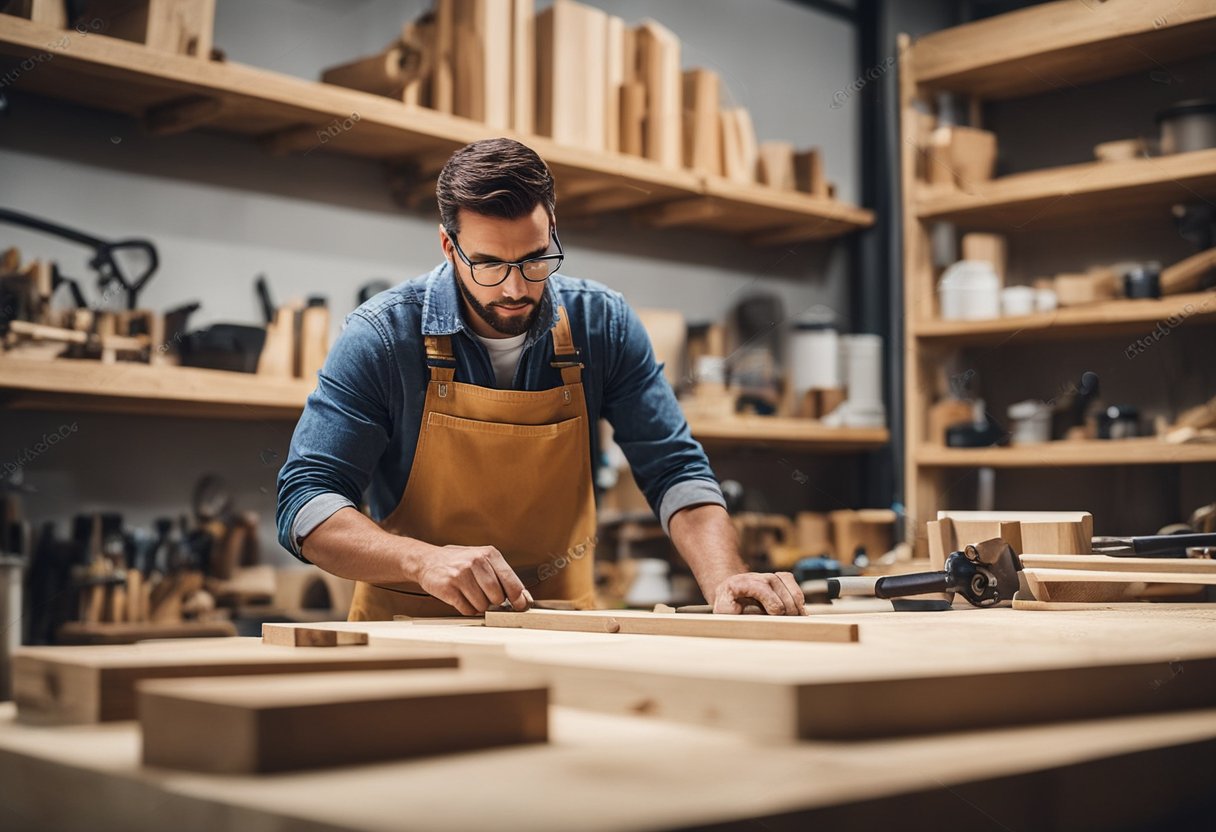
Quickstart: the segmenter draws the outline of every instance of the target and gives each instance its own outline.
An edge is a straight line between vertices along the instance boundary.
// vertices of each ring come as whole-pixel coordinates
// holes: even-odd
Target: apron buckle
[[[442,382],[438,384],[438,396],[441,398],[446,398],[448,390],[448,387],[447,383],[442,383]]]
[[[564,402],[569,405],[571,401],[571,392],[568,388],[564,388],[563,391]]]

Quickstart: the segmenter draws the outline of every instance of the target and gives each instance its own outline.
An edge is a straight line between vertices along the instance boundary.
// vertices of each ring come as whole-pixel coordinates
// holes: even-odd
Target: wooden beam
[[[204,125],[218,117],[223,110],[223,102],[216,98],[205,96],[189,96],[152,107],[145,112],[142,122],[145,130],[150,134],[156,136],[168,136],[188,131]]]

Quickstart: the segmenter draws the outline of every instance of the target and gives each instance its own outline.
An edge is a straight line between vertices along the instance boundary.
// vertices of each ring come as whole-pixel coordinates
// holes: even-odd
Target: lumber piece
[[[794,152],[792,144],[788,142],[769,141],[761,144],[758,153],[758,181],[773,188],[791,191],[795,190]]]
[[[847,649],[839,645],[760,641],[731,649],[726,642],[707,639],[646,639],[594,645],[520,645],[507,648],[511,662],[525,672],[539,675],[550,684],[554,704],[686,722],[744,732],[765,740],[850,739],[914,735],[1206,706],[1216,702],[1216,644],[1212,639],[1212,620],[1174,615],[1151,620],[1122,613],[1042,613],[1034,616],[1007,608],[939,613],[892,613],[866,618],[867,641]]]
[[[515,132],[526,136],[535,132],[536,96],[535,6],[533,0],[512,0],[512,9],[511,100],[511,125]]]
[[[1216,586],[1216,572],[1107,571],[1072,569],[1030,568],[1021,572],[1036,600],[1066,602],[1115,602],[1154,597],[1195,594],[1202,591],[1202,586]]]
[[[705,614],[667,614],[638,611],[560,611],[534,609],[524,612],[486,611],[486,627],[510,627],[567,631],[748,639],[770,639],[827,642],[855,642],[859,641],[858,624],[810,620],[809,616],[795,617],[754,615],[736,616]]]
[[[266,773],[356,764],[548,740],[548,691],[542,684],[493,674],[443,669],[298,676],[155,680],[141,682],[138,689],[144,764],[224,774]]]
[[[720,89],[720,77],[712,70],[697,68],[683,72],[683,100],[684,120],[683,125],[684,163],[686,167],[698,172],[713,175],[722,175],[721,129],[719,123]]]
[[[823,169],[822,155],[818,147],[798,152],[794,156],[795,179],[796,189],[820,198],[829,198],[828,184]]]
[[[604,150],[606,126],[606,53],[608,38],[608,15],[600,10],[568,0],[556,0],[552,6],[535,16],[535,38],[537,58],[537,132],[563,144],[594,150]]]
[[[215,643],[184,649],[180,643],[156,643],[78,647],[32,647],[19,649],[14,657],[14,696],[21,720],[42,723],[88,723],[127,719],[135,717],[135,683],[141,679],[263,674],[429,668],[457,667],[456,657],[446,648],[423,645],[371,647],[355,651],[265,646],[256,638],[209,639]]]
[[[293,627],[286,627],[264,624],[262,638],[263,644],[290,647],[319,647],[360,646],[369,644],[369,637],[367,632],[337,630],[303,626]]]
[[[1020,559],[1024,568],[1035,568],[1089,570],[1123,572],[1216,574],[1216,560],[1189,558],[1158,558],[1120,557],[1100,555],[1075,555],[1021,554]]]
[[[682,77],[680,61],[680,43],[677,36],[661,24],[652,20],[645,20],[634,29],[639,75],[646,87],[645,156],[669,168],[680,168],[683,160],[682,126],[683,122],[682,94]]]

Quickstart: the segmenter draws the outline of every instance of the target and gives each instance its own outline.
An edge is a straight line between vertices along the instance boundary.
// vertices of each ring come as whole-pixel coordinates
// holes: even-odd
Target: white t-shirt
[[[509,389],[513,380],[515,371],[524,347],[528,332],[515,336],[500,338],[489,338],[473,333],[486,347],[495,373],[496,383],[500,389]]]

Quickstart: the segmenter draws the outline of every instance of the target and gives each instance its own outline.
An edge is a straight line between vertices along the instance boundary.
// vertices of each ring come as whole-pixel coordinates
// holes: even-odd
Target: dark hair
[[[439,174],[436,191],[442,225],[453,233],[459,233],[458,211],[462,208],[478,214],[507,219],[517,219],[532,213],[538,204],[543,204],[552,218],[555,210],[554,180],[546,164],[535,151],[521,143],[508,138],[493,138],[470,143],[454,153]]]

